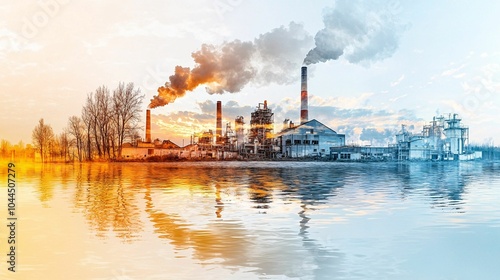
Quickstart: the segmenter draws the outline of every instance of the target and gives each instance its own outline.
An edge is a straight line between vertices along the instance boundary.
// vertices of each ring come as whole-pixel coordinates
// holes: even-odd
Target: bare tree
[[[90,108],[89,103],[93,102],[92,98],[90,93],[87,97],[87,101],[85,106],[82,109],[82,118],[81,118],[83,122],[85,130],[84,136],[84,140],[82,143],[82,147],[85,146],[84,149],[86,152],[86,160],[92,161],[91,160],[93,159],[92,136],[92,129],[94,126],[94,119]]]
[[[68,130],[69,134],[73,136],[75,147],[76,147],[78,160],[81,162],[83,159],[84,137],[84,129],[85,129],[84,125],[82,121],[79,117],[75,116],[71,116],[68,121]]]
[[[81,146],[85,146],[87,159],[91,160],[95,150],[98,158],[110,158],[121,157],[121,148],[127,136],[131,135],[130,131],[135,131],[138,127],[141,109],[140,106],[144,97],[140,95],[140,89],[134,89],[133,83],[119,83],[118,87],[114,90],[112,96],[107,87],[101,86],[93,92],[88,94],[86,103],[82,110],[82,122],[85,127],[84,137],[87,142]],[[72,135],[76,138],[73,130]]]
[[[52,139],[49,140],[49,148],[48,152],[50,159],[51,162],[60,157],[61,143],[60,145],[59,137],[58,137],[55,135],[53,135]]]
[[[92,139],[94,140],[95,148],[96,146],[98,157],[102,157],[103,152],[101,143],[99,125],[98,121],[99,117],[99,111],[97,101],[96,103],[95,93],[90,93],[87,98],[87,100],[86,109],[90,117],[89,119],[91,128]]]
[[[94,96],[96,105],[97,106],[96,117],[98,131],[100,144],[102,148],[102,156],[109,158],[110,156],[110,137],[111,115],[111,98],[109,90],[104,86],[100,86],[96,91]]]
[[[32,139],[36,149],[40,153],[42,162],[45,162],[46,156],[50,152],[51,148],[51,142],[54,138],[54,134],[51,126],[45,124],[43,118],[39,120],[39,124],[35,127],[32,133]]]
[[[137,140],[142,138],[139,132],[139,127],[135,126],[136,127],[129,127],[125,130],[127,131],[125,138],[126,138],[130,139],[130,143],[134,146],[138,145],[137,144]]]
[[[88,148],[91,149],[90,141],[93,140],[97,151],[97,155],[101,158],[111,158],[113,134],[112,124],[112,101],[110,92],[106,86],[100,86],[96,91],[88,95],[86,104],[83,109],[82,118],[89,129],[88,130]],[[89,158],[90,156],[90,150],[89,152]]]
[[[69,133],[66,131],[64,131],[59,134],[59,140],[58,138],[59,146],[59,156],[66,162],[68,159],[70,146],[70,142]]]
[[[134,84],[129,82],[126,86],[122,81],[113,92],[112,103],[112,120],[116,130],[117,140],[118,157],[121,157],[121,148],[126,137],[136,130],[140,119],[140,114],[141,110],[140,106],[144,97],[143,95],[140,95],[140,89],[134,89]]]

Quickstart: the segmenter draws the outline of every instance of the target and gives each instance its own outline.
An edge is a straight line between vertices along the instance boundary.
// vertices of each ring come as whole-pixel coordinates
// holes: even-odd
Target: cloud
[[[250,114],[255,108],[251,106],[245,105],[247,106],[240,106],[238,102],[234,101],[229,101],[225,103],[222,103],[222,114],[223,118],[229,121],[230,120],[234,121],[237,116],[242,116],[246,119],[249,118]],[[216,103],[208,100],[203,102],[197,103],[202,113],[208,115],[212,115],[215,120],[216,108]]]
[[[183,139],[189,139],[194,133],[198,133],[210,130],[215,131],[216,115],[216,104],[212,101],[209,100],[197,103],[199,111],[177,111],[165,114],[155,114],[152,111],[152,132],[153,138],[168,139],[180,145]],[[238,102],[234,101],[229,101],[222,104],[222,116],[223,130],[225,130],[225,124],[229,123],[234,130],[234,121],[237,116],[243,116],[246,121],[245,127],[249,127],[249,123],[250,113],[255,109],[250,106],[240,106]]]
[[[376,146],[385,146],[389,143],[394,143],[395,134],[397,133],[397,129],[383,129],[367,128],[363,128],[361,133],[359,137],[361,141],[369,141],[371,145]]]
[[[446,77],[451,76],[455,74],[461,70],[467,65],[465,64],[463,64],[457,67],[446,70],[441,73],[442,78],[443,77]]]
[[[352,100],[345,102],[353,107],[344,107],[339,104],[338,99],[324,99],[317,97],[309,107],[309,115],[310,119],[314,118],[340,133],[344,133],[349,143],[380,145],[386,145],[394,140],[393,138],[400,128],[401,124],[421,128],[424,122],[413,110],[401,110],[395,111],[364,107],[360,101],[357,108]],[[215,131],[216,103],[208,100],[197,103],[198,111],[184,111],[174,112],[163,115],[153,115],[153,136],[171,140],[181,145],[183,139],[188,139],[195,133],[210,130]],[[274,133],[279,132],[282,128],[281,124],[284,119],[298,120],[299,112],[299,104],[295,99],[285,98],[276,104],[267,104],[274,112]],[[238,116],[243,116],[245,121],[245,130],[250,128],[250,114],[255,110],[257,106],[240,105],[237,101],[226,101],[222,106],[223,124],[228,123],[234,128],[234,119]],[[364,93],[361,99],[367,99],[372,94]]]
[[[31,52],[35,52],[39,51],[43,48],[39,43],[31,42],[9,29],[5,27],[0,27],[0,59],[4,59],[8,54],[13,53],[25,52],[26,51]]]
[[[309,98],[309,104],[315,106],[313,105],[320,106],[334,106],[342,108],[357,108],[368,107],[369,101],[375,94],[371,92],[364,92],[359,95],[355,96],[347,97],[343,96],[331,97],[323,97],[312,95]],[[297,102],[301,102],[298,99]],[[297,107],[298,109],[298,104]]]
[[[390,102],[395,102],[401,99],[406,97],[407,95],[408,97],[408,94],[404,94],[399,96],[398,96],[394,98],[389,99]]]
[[[314,102],[310,102],[309,111],[309,120],[314,118],[328,126],[339,133],[346,134],[347,143],[362,143],[376,145],[386,145],[396,133],[402,124],[417,127],[423,125],[423,120],[416,115],[415,111],[406,109],[396,111],[367,107],[365,101],[373,94],[369,93],[364,93],[359,101],[354,98],[339,99],[337,98],[330,98],[324,99],[319,97],[313,98]],[[275,123],[275,133],[281,129],[280,123],[287,117],[293,121],[298,119],[299,113],[298,111],[299,105],[298,101],[287,98],[281,101],[273,110]],[[380,134],[370,133],[374,130],[380,132]],[[349,104],[349,107],[344,107],[344,104]],[[377,137],[370,138],[370,135]]]
[[[399,79],[395,81],[390,84],[391,87],[394,87],[398,85],[404,80],[405,76],[403,73]]]

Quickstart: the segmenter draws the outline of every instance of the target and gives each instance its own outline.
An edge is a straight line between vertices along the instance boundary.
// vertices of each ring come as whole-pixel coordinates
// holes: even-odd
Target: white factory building
[[[406,130],[404,124],[401,130],[396,136],[396,144],[394,145],[397,159],[402,160],[470,160],[483,157],[481,152],[469,152],[467,148],[469,140],[469,128],[461,124],[461,118],[456,114],[449,114],[448,117],[440,116],[434,117],[429,125],[425,125],[420,133],[414,134]]]
[[[287,121],[284,123],[285,127],[277,136],[278,144],[281,148],[281,153],[283,157],[293,158],[318,156],[322,157],[329,154],[331,147],[339,147],[345,145],[345,134],[339,134],[333,130],[315,119],[313,119],[297,126],[289,125]]]

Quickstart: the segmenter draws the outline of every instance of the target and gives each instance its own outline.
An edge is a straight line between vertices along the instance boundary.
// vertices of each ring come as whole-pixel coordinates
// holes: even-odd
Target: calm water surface
[[[18,270],[15,274],[8,272],[6,262],[1,261],[0,279],[330,279],[500,279],[500,162],[420,163],[219,162],[184,163],[129,163],[57,165],[31,165],[19,163],[17,167],[18,201]],[[6,189],[3,183],[0,192],[0,218],[6,223]],[[1,253],[6,261],[7,232],[1,230]],[[7,169],[0,170],[1,178],[6,178]]]

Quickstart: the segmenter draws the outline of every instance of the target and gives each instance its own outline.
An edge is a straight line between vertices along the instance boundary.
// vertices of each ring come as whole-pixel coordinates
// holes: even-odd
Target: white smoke
[[[335,60],[343,55],[350,63],[368,63],[384,59],[391,56],[397,50],[399,38],[406,27],[398,21],[398,4],[395,2],[390,2],[378,0],[372,1],[350,0],[338,0],[333,8],[326,9],[323,16],[324,28],[317,32],[315,36],[315,47],[309,51],[304,61],[305,65],[313,64],[330,60]]]

